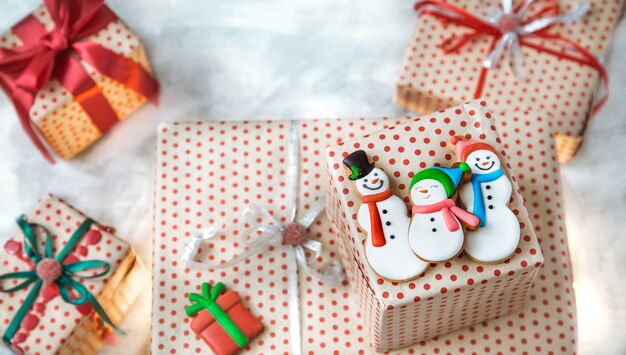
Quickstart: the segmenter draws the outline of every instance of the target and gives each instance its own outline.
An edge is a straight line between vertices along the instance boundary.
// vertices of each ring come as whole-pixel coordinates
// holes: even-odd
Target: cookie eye
[[[368,180],[369,179],[364,179],[364,183],[365,181],[367,184]]]
[[[376,173],[374,173],[374,176],[378,176],[378,174]]]
[[[491,159],[491,156],[487,156],[486,159],[489,160]]]
[[[476,159],[475,157],[476,161],[480,161],[480,158],[476,157]]]
[[[437,185],[431,185],[430,188],[436,188],[439,186]]]

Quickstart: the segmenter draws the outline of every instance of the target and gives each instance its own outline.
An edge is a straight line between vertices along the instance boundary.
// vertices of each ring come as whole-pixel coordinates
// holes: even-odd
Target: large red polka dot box
[[[326,175],[326,146],[356,139],[367,133],[405,124],[415,128],[408,132],[396,127],[386,139],[392,141],[425,135],[420,130],[429,130],[431,142],[407,142],[402,153],[396,142],[375,147],[381,151],[375,164],[383,164],[383,154],[411,155],[406,159],[437,159],[443,167],[457,163],[456,148],[449,145],[452,136],[461,136],[465,142],[473,139],[495,145],[507,177],[511,177],[513,200],[508,204],[523,222],[521,240],[511,259],[499,264],[473,262],[465,254],[447,262],[429,264],[424,273],[412,281],[394,283],[378,277],[372,279],[374,289],[380,289],[379,282],[394,291],[379,295],[383,312],[393,312],[403,326],[393,325],[381,335],[403,339],[405,347],[389,352],[401,354],[462,353],[574,353],[576,348],[576,317],[570,265],[563,216],[558,162],[548,116],[537,111],[508,114],[505,120],[497,120],[502,143],[498,138],[483,102],[474,102],[413,121],[416,117],[293,121],[193,122],[165,123],[159,128],[155,187],[154,292],[151,348],[154,353],[190,354],[210,351],[203,338],[195,334],[191,326],[194,319],[185,315],[190,293],[201,293],[201,284],[223,282],[227,289],[239,292],[242,304],[264,325],[264,330],[242,348],[242,352],[260,354],[288,354],[299,348],[305,354],[369,354],[382,347],[381,338],[371,336],[370,328],[382,314],[364,313],[362,298],[350,285],[357,267],[370,268],[359,258],[361,265],[351,260],[342,264],[351,276],[338,285],[329,283],[298,265],[299,311],[293,311],[290,293],[291,244],[302,238],[300,232],[248,255],[250,244],[246,237],[253,223],[288,224],[293,218],[290,212],[292,165],[290,161],[295,136],[298,142],[297,206],[295,220],[300,221],[315,209],[331,182]],[[320,242],[321,251],[304,250],[308,267],[321,274],[326,264],[340,258],[340,247],[351,241],[332,224],[326,213],[320,213],[306,230],[305,239]],[[501,303],[499,293],[487,293],[479,288],[513,291],[515,281],[508,283],[502,278],[533,278],[527,272],[538,274],[533,287],[521,286],[514,297],[519,302]],[[439,312],[443,306],[465,316],[464,327],[445,334],[449,319],[436,316],[426,319],[426,312]],[[243,218],[251,205],[267,210],[271,214],[252,222]],[[409,339],[426,325],[435,328],[428,339],[409,345]],[[394,172],[423,168],[404,164],[403,158],[390,171],[390,178],[395,180]],[[385,309],[391,300],[409,301],[414,305]],[[484,312],[503,315],[469,325]],[[493,300],[477,311],[473,306],[488,295]],[[409,311],[418,304],[424,313],[412,319]],[[293,337],[293,318],[299,322],[299,337]],[[189,246],[197,246],[197,253],[190,261]],[[434,297],[414,299],[413,293],[430,294]],[[202,234],[213,237],[196,243]],[[520,191],[524,198],[527,213],[521,205]],[[347,182],[350,172],[341,166]],[[408,175],[400,175],[401,180],[411,181]],[[359,278],[361,292],[366,279]],[[537,268],[543,252],[543,267]],[[442,295],[446,303],[437,303]]]
[[[19,232],[4,242],[0,254],[0,334],[3,346],[18,354],[95,354],[105,343],[115,343],[115,337],[123,334],[116,327],[146,285],[146,272],[132,248],[113,233],[111,228],[98,224],[54,195],[47,195],[39,200],[31,213],[17,219]]]
[[[529,300],[529,292],[543,262],[542,254],[526,208],[494,122],[484,103],[472,102],[414,119],[409,122],[328,147],[328,194],[327,213],[337,232],[343,262],[353,291],[364,317],[364,325],[377,351],[387,351],[400,348],[453,331],[460,328],[513,312]]]
[[[341,272],[333,274],[324,270],[337,270],[339,244],[328,218],[322,211],[325,185],[325,145],[397,124],[410,118],[380,119],[287,121],[193,122],[165,123],[159,128],[155,190],[154,278],[151,349],[153,353],[207,353],[211,347],[191,329],[194,318],[186,315],[190,294],[201,292],[202,283],[223,283],[227,289],[238,292],[242,303],[262,322],[264,331],[241,348],[253,354],[280,354],[317,352],[321,354],[371,352],[355,298]],[[250,235],[251,226],[266,228],[268,233]],[[291,298],[295,287],[299,297]],[[245,216],[254,211],[252,221]],[[269,233],[277,226],[280,233]],[[204,234],[210,239],[198,240]],[[309,227],[304,229],[293,222]],[[294,260],[297,264],[294,276]]]
[[[101,1],[68,2],[60,0],[50,0],[36,9],[16,24],[7,32],[0,35],[0,85],[14,105],[22,126],[35,145],[50,162],[55,160],[48,151],[50,147],[61,159],[71,159],[92,144],[116,124],[127,117],[148,101],[157,102],[158,87],[140,39]]]
[[[515,111],[541,110],[553,113],[552,123],[555,129],[560,161],[565,163],[572,158],[581,143],[590,118],[600,109],[608,94],[608,76],[602,64],[604,57],[608,55],[614,32],[626,7],[624,0],[601,0],[579,1],[564,0],[514,1],[487,0],[472,2],[457,0],[447,1],[425,0],[415,3],[418,24],[404,56],[396,92],[396,103],[415,112],[426,113],[478,98],[488,99],[493,109]]]

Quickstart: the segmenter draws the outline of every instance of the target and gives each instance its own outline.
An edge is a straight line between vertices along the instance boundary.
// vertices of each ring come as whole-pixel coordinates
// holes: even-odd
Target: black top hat
[[[373,162],[369,162],[366,152],[362,150],[357,150],[344,158],[343,163],[351,172],[349,176],[349,180],[356,180],[366,176],[374,169],[375,165]]]

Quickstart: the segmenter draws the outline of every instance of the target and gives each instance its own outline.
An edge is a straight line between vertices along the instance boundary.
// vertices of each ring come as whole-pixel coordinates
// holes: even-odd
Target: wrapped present
[[[187,267],[201,270],[230,268],[259,254],[266,249],[284,248],[286,257],[286,266],[287,306],[288,312],[291,352],[298,355],[302,351],[301,336],[300,305],[298,272],[304,273],[331,286],[336,286],[343,281],[343,272],[338,260],[329,259],[322,267],[320,272],[310,266],[307,260],[306,251],[312,251],[317,257],[323,250],[321,242],[308,236],[307,230],[318,218],[324,208],[325,200],[319,199],[306,209],[306,213],[299,213],[298,203],[300,171],[300,143],[299,124],[291,123],[289,128],[285,149],[286,163],[284,193],[282,197],[284,204],[281,209],[288,216],[284,220],[273,217],[273,212],[257,202],[250,202],[243,210],[241,223],[248,228],[240,236],[241,243],[246,247],[240,254],[223,263],[209,263],[196,260],[197,255],[201,248],[201,243],[212,240],[219,236],[221,222],[199,232],[196,236],[192,236],[186,246],[181,259]]]
[[[287,273],[287,254],[285,246],[269,247],[236,265],[216,270],[188,268],[181,260],[187,244],[198,232],[215,224],[237,226],[236,230],[222,228],[217,237],[201,243],[196,261],[225,264],[242,251],[240,236],[247,231],[240,218],[245,207],[253,201],[273,212],[273,217],[284,223],[289,217],[283,211],[287,165],[285,154],[291,123],[283,121],[257,122],[205,122],[165,123],[159,128],[155,190],[154,293],[151,348],[153,352],[189,354],[207,351],[207,345],[194,334],[183,311],[187,295],[180,292],[198,284],[199,279],[210,282],[229,279],[251,312],[264,324],[265,330],[244,348],[251,353],[283,353],[292,351],[289,324]],[[572,353],[576,351],[576,311],[565,229],[558,163],[548,117],[544,112],[530,111],[506,115],[504,120],[495,119],[527,208],[545,259],[534,286],[530,291],[530,301],[513,313],[484,321],[413,345],[391,353],[487,353],[537,352]],[[375,345],[364,326],[366,319],[348,282],[332,287],[301,271],[299,280],[303,353],[327,354],[332,353],[372,353]],[[412,120],[413,116],[396,118],[317,120],[298,122],[301,148],[298,206],[300,211],[307,211],[322,194],[327,184],[324,171],[326,162],[325,146]],[[317,265],[339,256],[340,241],[327,216],[321,213],[307,230],[310,238],[320,241],[323,247],[318,259],[313,252],[305,252],[310,264]],[[469,272],[486,272],[482,264],[452,276],[458,278]],[[456,136],[461,122],[452,122],[446,132]],[[446,264],[426,271],[443,277]],[[412,287],[424,289],[424,284],[413,281]],[[437,121],[441,129],[445,128],[444,121]],[[450,150],[450,161],[454,161],[454,151]],[[392,330],[408,333],[410,329]]]
[[[244,348],[254,353],[305,352],[315,348],[330,352],[344,349],[333,329],[344,326],[349,308],[347,282],[333,283],[340,277],[333,260],[338,257],[336,241],[327,218],[321,211],[323,207],[323,142],[352,137],[359,132],[385,126],[398,120],[374,120],[293,122],[289,121],[172,123],[161,125],[159,136],[154,257],[154,293],[152,343],[152,352],[204,352],[207,346],[189,330],[188,321],[182,312],[182,290],[186,290],[200,278],[212,283],[224,279],[230,280],[250,309],[267,328],[262,335],[250,341]],[[322,337],[312,342],[312,334]],[[326,314],[320,319],[318,312]]]
[[[256,318],[242,305],[238,293],[234,291],[228,291],[222,295],[220,295],[224,289],[224,285],[218,282],[213,288],[207,283],[202,283],[202,295],[191,293],[188,300],[195,303],[186,309],[187,316],[194,316],[190,325],[193,331],[203,339],[217,355],[227,355],[236,353],[263,330],[263,324]]]
[[[365,325],[377,351],[388,351],[400,348],[517,310],[528,300],[530,290],[543,262],[543,257],[517,185],[490,114],[484,105],[473,102],[431,114],[385,130],[373,132],[363,137],[327,147],[328,161],[327,214],[337,229],[343,263],[363,314]],[[355,151],[368,154],[374,163],[367,169],[348,177],[344,165],[351,169]],[[453,200],[457,186],[468,211],[457,206]],[[376,222],[383,225],[379,233],[385,242],[377,244],[374,239]],[[465,173],[471,168],[471,182],[461,186]],[[450,168],[457,160],[469,164],[462,168]],[[464,240],[460,222],[476,231],[467,231]],[[407,217],[406,203],[413,203],[411,218]],[[382,189],[390,192],[386,195],[375,199],[368,198],[383,194]],[[439,261],[429,265],[422,260]],[[450,143],[456,143],[457,154]],[[485,190],[479,193],[472,186]],[[460,135],[467,141],[458,141]],[[429,246],[429,238],[435,243]]]
[[[0,331],[4,345],[18,353],[36,354],[53,353],[96,353],[102,345],[111,340],[116,326],[145,286],[145,271],[131,247],[113,234],[111,228],[96,223],[56,197],[49,195],[39,201],[33,213],[19,218],[18,223],[21,231],[6,242],[0,253]]]
[[[38,135],[42,135],[48,145],[63,159],[70,159],[88,147],[118,122],[124,119],[147,101],[156,103],[159,87],[153,75],[141,42],[117,16],[100,0],[93,1],[81,0],[77,1],[45,0],[44,4],[20,21],[8,32],[0,36],[0,84],[14,104],[23,128],[36,146],[49,161],[54,161]]]
[[[494,0],[475,2],[426,0],[417,2],[415,7],[420,15],[417,28],[405,53],[396,92],[396,102],[407,109],[423,113],[434,111],[476,98],[485,98],[493,109],[513,111],[541,110],[554,113],[553,121],[561,162],[567,162],[578,149],[589,120],[605,101],[608,95],[608,76],[602,64],[602,58],[608,54],[614,31],[625,8],[624,0],[574,2],[567,0],[515,1],[509,0]]]

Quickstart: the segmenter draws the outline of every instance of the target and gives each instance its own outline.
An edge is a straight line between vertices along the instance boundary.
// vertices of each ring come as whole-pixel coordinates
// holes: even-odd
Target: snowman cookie
[[[389,178],[382,169],[376,168],[374,163],[369,161],[366,153],[362,150],[358,150],[345,157],[343,162],[349,172],[349,179],[353,181],[357,192],[363,199],[357,215],[357,219],[361,229],[367,234],[365,246],[365,253],[368,263],[377,274],[386,279],[393,281],[404,281],[416,278],[425,271],[429,264],[414,255],[409,245],[408,236],[409,219],[405,203],[391,192]]]
[[[413,204],[412,211],[412,217],[409,229],[409,242],[412,250],[420,259],[431,262],[440,262],[449,260],[457,256],[463,249],[465,241],[465,228],[475,229],[480,222],[477,217],[457,206],[458,186],[469,180],[470,168],[467,164],[462,163],[452,168],[446,168],[435,166],[422,170],[415,174],[410,184],[410,199]]]
[[[507,207],[512,193],[512,186],[509,180],[501,168],[501,163],[495,148],[485,143],[474,141],[464,141],[454,136],[450,142],[456,146],[456,153],[460,160],[468,164],[472,172],[470,183],[463,185],[460,190],[460,196],[468,211],[480,218],[480,224],[478,229],[468,233],[466,240],[465,251],[468,256],[477,261],[489,263],[495,263],[507,260],[515,251],[520,241],[520,225],[516,215]]]

